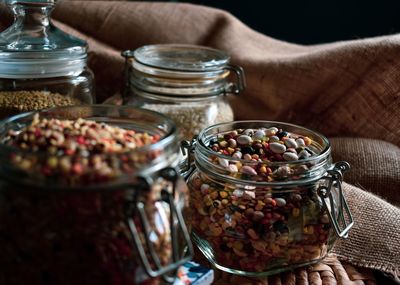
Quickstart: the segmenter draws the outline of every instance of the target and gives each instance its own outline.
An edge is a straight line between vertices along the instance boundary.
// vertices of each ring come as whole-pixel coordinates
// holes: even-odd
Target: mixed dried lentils
[[[316,183],[311,183],[307,185],[286,187],[258,186],[257,182],[278,182],[294,180],[308,169],[308,163],[301,163],[318,155],[312,138],[291,133],[274,127],[254,129],[238,129],[218,134],[210,140],[208,146],[215,154],[209,158],[218,173],[222,168],[230,176],[245,184],[238,184],[215,177],[212,173],[196,172],[189,178],[189,184],[194,223],[193,229],[197,236],[209,243],[213,250],[218,263],[229,268],[255,272],[261,272],[288,265],[306,263],[321,257],[326,253],[331,232],[329,219],[323,208],[316,192]]]
[[[132,172],[137,164],[141,162],[146,163],[148,158],[127,153],[148,144],[153,144],[159,140],[161,136],[138,132],[89,120],[79,119],[75,120],[41,119],[36,114],[31,125],[19,131],[10,131],[4,143],[26,152],[26,154],[18,153],[12,157],[11,162],[20,169],[31,175],[48,179],[53,179],[69,185],[87,183],[106,182],[118,177],[124,173]],[[45,159],[34,154],[38,152],[45,152]]]

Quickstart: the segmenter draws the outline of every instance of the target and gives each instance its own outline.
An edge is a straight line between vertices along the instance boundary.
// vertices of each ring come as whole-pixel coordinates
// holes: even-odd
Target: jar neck
[[[148,94],[154,94],[148,96],[153,96],[155,95],[169,97],[181,98],[182,100],[187,99],[195,99],[210,98],[218,96],[222,94],[229,94],[229,88],[230,84],[227,79],[228,73],[219,74],[213,77],[205,78],[177,78],[153,76],[148,74],[146,74],[133,70],[130,75],[129,82],[131,89],[142,91],[144,98]]]
[[[204,104],[213,103],[223,98],[226,94],[218,91],[218,90],[213,93],[203,94],[199,95],[187,94],[170,94],[158,93],[142,90],[132,85],[129,91],[135,95],[135,100],[138,99],[144,103],[161,104],[189,104],[187,103]],[[129,102],[130,96],[126,96],[125,101],[127,103]]]
[[[128,55],[124,53],[126,57],[125,77],[126,85],[124,94],[128,94],[129,89],[137,89],[147,93],[172,97],[182,97],[190,99],[194,99],[198,97],[214,97],[223,94],[239,94],[245,87],[243,70],[239,67],[231,65],[221,66],[215,69],[194,71],[160,68],[143,64]],[[236,82],[230,80],[232,70],[236,76]]]

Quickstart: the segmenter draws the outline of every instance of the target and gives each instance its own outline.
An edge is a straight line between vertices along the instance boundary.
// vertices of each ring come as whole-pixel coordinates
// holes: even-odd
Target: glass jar
[[[204,128],[210,125],[234,120],[233,112],[225,96],[229,94],[239,94],[245,87],[245,80],[242,68],[229,64],[230,57],[223,51],[200,46],[173,44],[161,44],[141,47],[133,51],[126,51],[122,53],[126,60],[126,87],[123,95],[124,104],[131,105],[160,112],[172,118],[180,128],[182,136],[186,139],[190,139]],[[236,83],[230,80],[232,71],[236,77]]]
[[[17,133],[26,126],[30,126],[35,117],[34,113],[25,113],[0,122],[0,179],[0,250],[2,254],[0,258],[0,279],[2,284],[38,284],[77,285],[96,284],[100,285],[131,284],[156,284],[173,281],[178,267],[190,259],[193,253],[189,233],[182,216],[188,204],[187,187],[175,169],[179,151],[175,124],[169,119],[155,112],[128,107],[94,105],[90,106],[59,107],[39,112],[40,118],[76,120],[82,118],[160,137],[157,142],[138,147],[128,152],[103,154],[97,158],[111,168],[109,180],[99,175],[96,180],[78,179],[76,174],[98,168],[83,161],[92,161],[84,151],[60,155],[48,151],[26,151],[6,144],[9,133]],[[48,168],[57,165],[63,169],[65,157],[72,164],[67,173],[48,176]],[[40,132],[35,128],[34,135],[40,136]]]
[[[58,106],[89,104],[94,103],[93,82],[93,75],[87,66],[87,46],[86,42],[65,33],[54,26],[49,18],[56,0],[6,0],[6,4],[11,8],[14,14],[14,24],[0,34],[0,118],[2,118],[23,112]]]
[[[195,169],[187,181],[189,189],[193,241],[212,264],[222,270],[236,274],[250,276],[265,276],[318,262],[330,251],[337,237],[345,237],[353,224],[352,217],[341,189],[342,172],[350,167],[345,161],[332,164],[330,143],[325,136],[299,126],[283,123],[263,121],[237,121],[214,125],[202,131],[194,145]],[[276,148],[284,148],[288,137],[287,152],[277,151]],[[300,153],[297,158],[289,159],[294,153]],[[236,140],[238,133],[244,135]],[[294,138],[301,139],[296,142]]]

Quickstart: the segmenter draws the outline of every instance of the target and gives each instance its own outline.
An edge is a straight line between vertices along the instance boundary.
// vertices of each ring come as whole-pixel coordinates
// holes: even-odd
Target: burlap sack
[[[356,265],[380,270],[392,275],[398,283],[400,280],[400,208],[396,207],[372,194],[345,183],[343,188],[355,221],[354,227],[352,229],[347,240],[341,240],[335,245],[334,250],[339,258]]]
[[[333,161],[339,161],[344,160],[350,163],[351,169],[345,173],[345,180],[349,183],[360,187],[370,192],[373,192],[394,205],[400,206],[400,148],[394,145],[381,140],[377,140],[357,138],[331,138],[332,152]]]
[[[205,45],[225,50],[232,56],[232,62],[243,66],[246,72],[248,87],[245,94],[231,99],[237,119],[262,119],[286,121],[311,127],[329,136],[347,136],[380,139],[400,146],[400,35],[314,46],[301,46],[275,40],[252,30],[224,11],[190,4],[106,1],[59,1],[53,15],[58,25],[66,31],[86,39],[90,45],[89,66],[95,71],[98,102],[102,101],[120,90],[122,83],[123,59],[119,54],[121,50],[134,49],[145,44],[162,43],[181,43]],[[345,188],[357,223],[348,241],[335,247],[338,256],[355,264],[385,271],[398,276],[400,263],[399,258],[400,230],[399,225],[400,209],[358,188],[347,185]],[[381,168],[379,163],[375,173],[381,177],[390,176],[389,180],[382,178],[379,183],[394,183],[390,190],[379,192],[379,184],[371,186],[373,179],[363,183],[363,178],[370,168],[361,168],[351,179],[378,193],[395,193],[399,185],[396,170],[388,171],[390,165]],[[378,155],[389,158],[388,147],[368,148],[364,143],[362,149],[370,151],[379,151]],[[366,165],[377,165],[375,158],[365,155],[365,161],[357,160],[355,164]],[[0,11],[0,21],[5,28],[10,22],[3,7]],[[359,153],[360,145],[356,140],[354,145],[349,141],[349,153]]]
[[[354,225],[347,240],[339,240],[334,249],[339,258],[356,265],[380,270],[389,274],[400,283],[400,208],[395,206],[400,204],[399,188],[400,184],[400,148],[392,144],[379,140],[355,138],[331,138],[332,152],[333,161],[345,160],[350,163],[351,169],[344,174],[344,180],[368,190],[364,191],[357,187],[344,183],[343,189],[355,221]],[[369,192],[376,193],[386,200],[381,199]]]
[[[264,119],[286,121],[309,126],[329,136],[355,136],[384,139],[395,144],[400,145],[400,130],[399,126],[400,106],[399,86],[400,78],[400,37],[396,35],[387,37],[314,46],[301,46],[275,40],[252,30],[226,12],[215,9],[187,4],[165,3],[94,1],[60,1],[53,14],[54,18],[86,35],[90,41],[92,54],[90,65],[96,71],[99,101],[109,96],[110,92],[117,91],[121,85],[122,58],[118,56],[120,50],[133,49],[146,44],[161,43],[182,43],[206,45],[226,50],[232,57],[232,61],[244,67],[247,75],[248,88],[244,95],[232,99],[237,117],[241,119]]]

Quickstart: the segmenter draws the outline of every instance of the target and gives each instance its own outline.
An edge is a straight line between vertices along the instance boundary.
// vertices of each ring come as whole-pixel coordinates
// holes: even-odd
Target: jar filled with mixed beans
[[[264,276],[318,262],[330,251],[337,237],[346,237],[353,223],[352,217],[341,189],[342,173],[350,167],[345,161],[332,164],[330,144],[326,137],[318,133],[299,126],[284,123],[263,121],[237,121],[214,125],[202,131],[194,145],[195,169],[188,179],[190,194],[191,219],[193,223],[193,241],[210,262],[218,268],[232,273],[249,276]]]
[[[93,81],[94,77],[87,65],[88,47],[85,41],[63,32],[53,25],[50,16],[52,11],[56,4],[56,0],[8,0],[4,1],[14,14],[14,21],[12,25],[0,34],[0,119],[25,112],[60,106],[91,104],[95,102]]]
[[[175,125],[171,120],[155,112],[128,107],[94,105],[86,107],[60,107],[33,113],[25,113],[0,122],[0,259],[0,283],[11,285],[30,284],[85,285],[89,284],[108,285],[157,284],[174,282],[177,268],[191,258],[193,252],[188,229],[182,219],[188,205],[187,188],[176,169],[178,161],[179,147]]]

